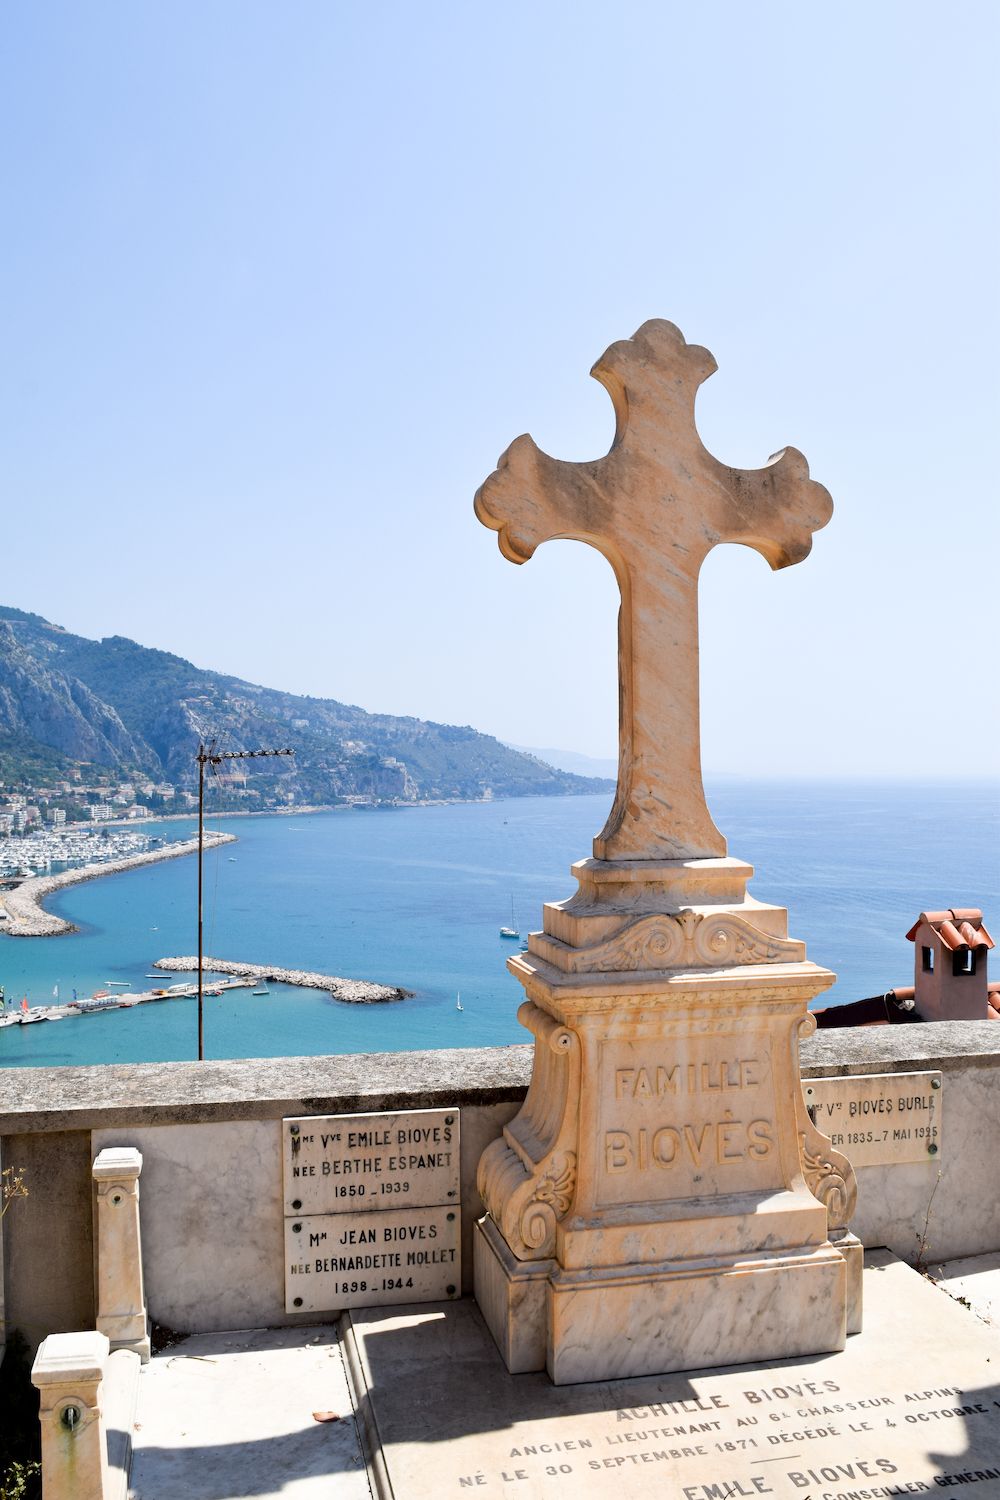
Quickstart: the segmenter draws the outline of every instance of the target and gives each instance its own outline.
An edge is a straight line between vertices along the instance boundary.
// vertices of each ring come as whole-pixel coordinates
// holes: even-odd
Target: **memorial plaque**
[[[283,1121],[285,1296],[287,1312],[314,1312],[456,1298],[461,1289],[459,1174],[459,1113],[458,1109],[288,1118]]]
[[[941,1072],[918,1072],[803,1079],[805,1102],[815,1125],[828,1137],[835,1148],[848,1156],[854,1167],[939,1161],[942,1143],[942,1110],[943,1082]]]
[[[574,1386],[553,1387],[544,1373],[509,1376],[476,1309],[467,1300],[423,1316],[419,1310],[352,1313],[351,1331],[391,1492],[408,1500],[452,1500],[474,1493],[510,1500],[693,1500],[898,1500],[915,1494],[993,1500],[1000,1494],[1000,1335],[885,1250],[869,1254],[865,1275],[866,1329],[841,1351],[821,1357]]]
[[[380,1304],[444,1300],[460,1295],[460,1209],[456,1207],[437,1207],[314,1216],[292,1216],[285,1219],[285,1275],[287,1311],[303,1312],[366,1307]]]
[[[284,1213],[321,1214],[457,1203],[459,1198],[459,1111],[455,1109],[410,1111],[394,1114],[287,1117],[283,1122]]]

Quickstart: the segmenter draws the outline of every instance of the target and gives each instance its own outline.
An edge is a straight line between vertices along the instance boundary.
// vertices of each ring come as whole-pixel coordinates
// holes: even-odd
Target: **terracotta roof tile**
[[[942,910],[922,912],[917,921],[905,935],[908,940],[915,941],[916,934],[922,924],[928,924],[937,931],[946,947],[953,951],[961,947],[992,949],[996,945],[982,922],[982,911],[972,908]]]

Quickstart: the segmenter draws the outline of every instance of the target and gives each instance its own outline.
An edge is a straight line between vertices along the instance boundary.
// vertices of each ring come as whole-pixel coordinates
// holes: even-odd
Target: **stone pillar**
[[[32,1381],[40,1393],[43,1500],[106,1500],[108,1478],[107,1445],[102,1409],[102,1381],[109,1348],[107,1336],[97,1332],[52,1334],[39,1347],[32,1370]]]
[[[142,1154],[134,1148],[105,1148],[97,1155],[93,1166],[97,1203],[97,1254],[96,1277],[97,1328],[109,1339],[111,1350],[124,1349],[135,1351],[144,1364],[150,1358],[150,1346],[142,1271],[138,1181],[142,1166]]]

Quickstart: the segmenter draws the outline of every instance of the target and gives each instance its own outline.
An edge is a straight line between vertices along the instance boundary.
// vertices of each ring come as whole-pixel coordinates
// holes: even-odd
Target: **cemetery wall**
[[[315,1313],[284,1313],[281,1124],[283,1117],[443,1108],[461,1111],[462,1290],[471,1291],[470,1227],[481,1211],[474,1181],[479,1155],[520,1106],[530,1073],[531,1047],[516,1047],[314,1058],[0,1071],[0,1157],[3,1165],[23,1167],[30,1196],[14,1202],[4,1222],[3,1261],[7,1326],[20,1329],[32,1346],[50,1332],[91,1328],[94,1322],[91,1163],[106,1146],[135,1146],[143,1155],[140,1202],[147,1301],[154,1319],[182,1332],[317,1321]],[[858,1167],[859,1203],[853,1226],[866,1245],[885,1245],[912,1265],[1000,1249],[1000,1202],[995,1191],[994,1141],[1000,1138],[1000,1027],[986,1021],[821,1032],[803,1043],[803,1078],[941,1071],[942,1133],[938,1155],[914,1162]]]

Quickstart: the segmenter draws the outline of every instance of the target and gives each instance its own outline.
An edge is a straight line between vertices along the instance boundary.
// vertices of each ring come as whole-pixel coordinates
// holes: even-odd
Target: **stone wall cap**
[[[398,1053],[365,1053],[321,1056],[31,1068],[0,1068],[0,1135],[221,1121],[262,1120],[321,1113],[366,1113],[406,1109],[498,1104],[519,1100],[530,1078],[532,1048],[526,1032],[524,1045]]]
[[[37,1387],[102,1379],[110,1345],[107,1336],[96,1331],[50,1334],[38,1348],[31,1374],[32,1383]]]
[[[520,1101],[530,1079],[533,1051],[531,1042],[503,1047],[298,1058],[0,1069],[0,1136],[239,1120],[279,1120],[285,1115],[373,1112],[421,1108],[487,1106]],[[1000,1067],[1000,1026],[985,1020],[825,1030],[804,1040],[801,1048],[803,1076]]]
[[[137,1178],[141,1172],[143,1161],[142,1154],[138,1149],[130,1147],[111,1147],[102,1149],[94,1160],[92,1172],[95,1180],[116,1180],[126,1178]]]

